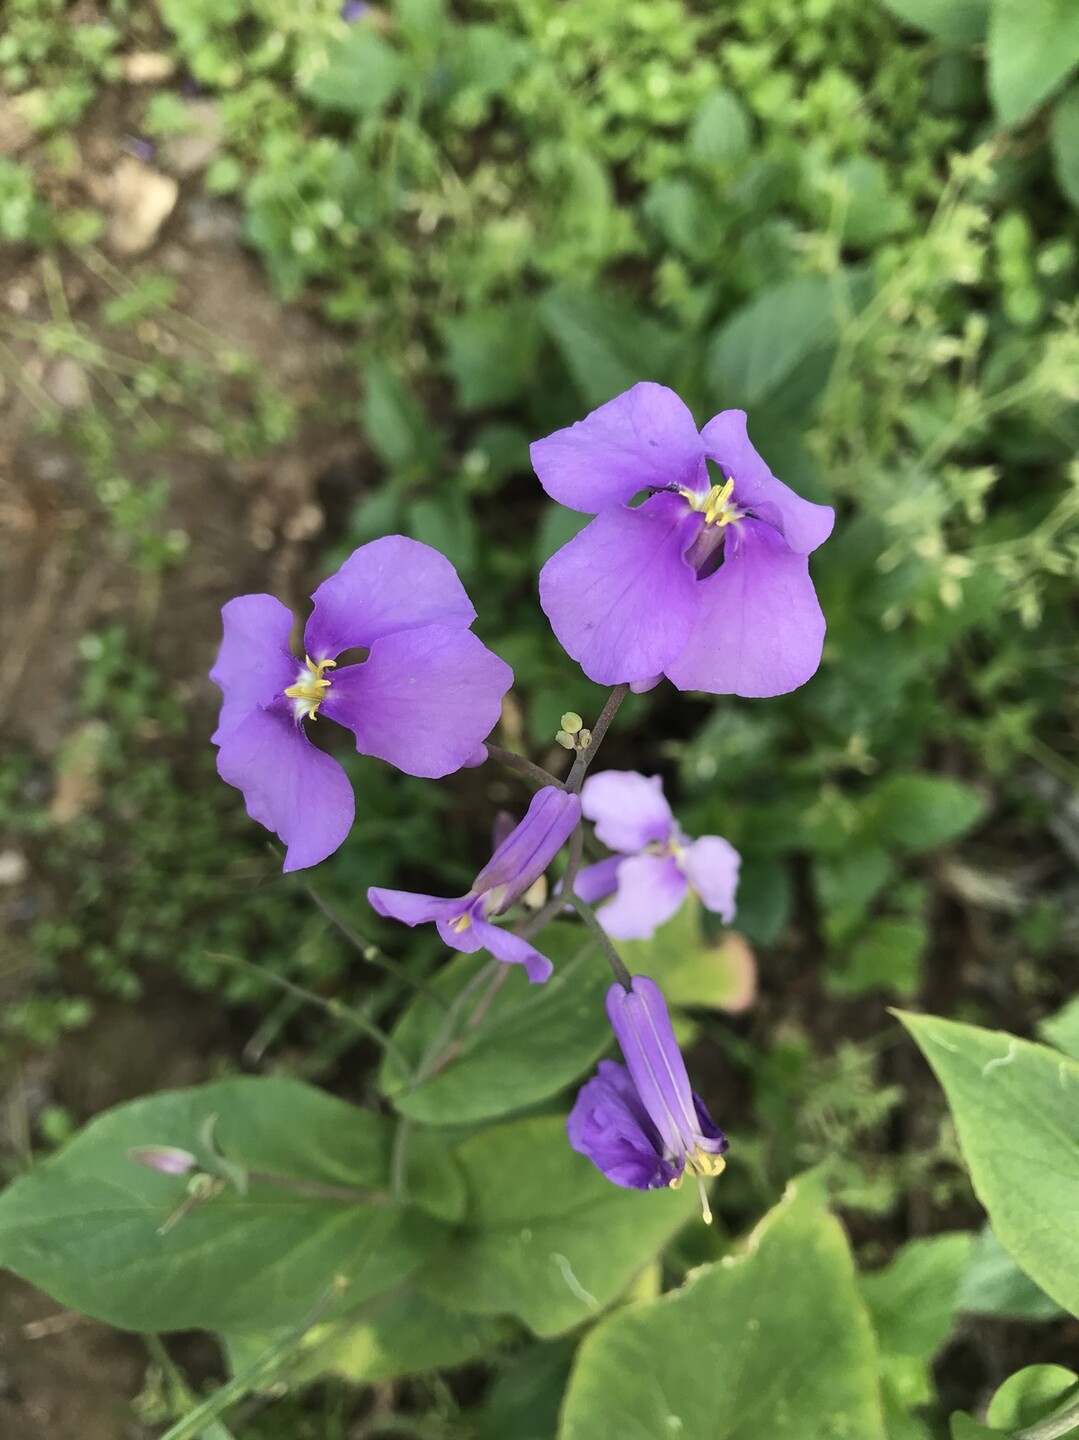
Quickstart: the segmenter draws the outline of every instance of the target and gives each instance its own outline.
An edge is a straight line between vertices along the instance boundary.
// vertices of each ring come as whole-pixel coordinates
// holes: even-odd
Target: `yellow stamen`
[[[461,933],[469,928],[471,924],[471,914],[467,911],[451,922],[451,927],[455,933]]]
[[[734,490],[734,479],[728,479],[723,485],[716,484],[704,495],[683,489],[681,493],[695,511],[702,512],[706,525],[716,525],[722,527],[742,517],[744,512],[729,504]]]
[[[331,685],[331,680],[323,675],[323,670],[336,668],[336,661],[328,659],[316,662],[305,656],[306,673],[301,671],[295,684],[285,689],[284,694],[288,697],[305,703],[306,707],[305,718],[316,719],[318,709]]]

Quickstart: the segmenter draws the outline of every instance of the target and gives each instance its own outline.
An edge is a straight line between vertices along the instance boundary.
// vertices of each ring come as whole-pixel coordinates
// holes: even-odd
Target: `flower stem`
[[[618,709],[628,693],[630,688],[628,684],[620,684],[612,690],[592,730],[590,742],[578,755],[563,788],[569,793],[579,793],[587,771],[595,756]]]
[[[504,749],[488,742],[486,748],[490,758],[518,771],[542,787],[552,786],[561,789],[564,784],[547,770],[515,752]]]
[[[1039,1422],[1034,1425],[1015,1432],[1014,1440],[1061,1440],[1079,1426],[1079,1400],[1076,1400],[1062,1411]]]
[[[626,991],[630,991],[632,982],[631,977],[624,963],[604,930],[591,906],[570,890],[565,900],[575,909],[610,966],[616,978]]]

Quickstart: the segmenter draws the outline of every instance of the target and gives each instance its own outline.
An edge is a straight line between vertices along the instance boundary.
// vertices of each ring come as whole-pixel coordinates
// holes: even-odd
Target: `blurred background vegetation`
[[[1074,647],[1079,531],[1079,84],[1079,14],[1045,0],[1017,43],[988,0],[455,0],[391,0],[379,5],[308,0],[6,0],[0,25],[0,827],[1,1151],[8,1174],[116,1099],[241,1068],[289,1070],[362,1100],[369,1052],[310,995],[379,1020],[402,998],[401,978],[365,962],[349,923],[400,955],[400,935],[378,928],[361,897],[367,884],[469,881],[497,810],[521,805],[521,789],[490,767],[430,785],[351,757],[360,819],[346,847],[312,877],[282,879],[274,850],[213,772],[211,664],[223,600],[254,588],[296,604],[354,546],[394,529],[440,546],[455,563],[480,612],[477,631],[517,672],[501,741],[547,761],[563,710],[594,716],[603,697],[559,651],[536,604],[536,570],[580,521],[548,503],[528,467],[527,443],[646,377],[675,386],[699,417],[743,405],[754,441],[778,475],[840,516],[813,568],[830,629],[819,676],[795,695],[764,703],[682,697],[663,687],[625,707],[604,762],[665,774],[687,831],[725,834],[744,853],[738,1014],[711,1005],[695,1015],[704,1090],[739,1154],[718,1198],[733,1229],[755,1218],[796,1171],[820,1164],[865,1264],[884,1262],[907,1240],[978,1221],[941,1099],[885,1008],[898,1002],[1032,1035],[1067,1002],[1074,979],[1079,813]],[[1040,1300],[983,1294],[936,1368],[943,1402],[968,1404],[1013,1368],[1074,1346],[1075,1322],[1025,1326]],[[567,1359],[558,1347],[532,1347],[536,1402],[515,1419],[505,1393],[431,1378],[381,1397],[375,1424],[407,1409],[411,1434],[544,1438],[541,1396],[558,1391]],[[330,1428],[358,1402],[332,1385],[251,1420],[243,1436],[381,1434]],[[117,1340],[101,1385],[72,1411],[91,1440],[95,1404],[140,1388],[145,1367]],[[937,1404],[925,1374],[895,1370],[898,1411]],[[33,1301],[16,1286],[0,1308],[34,1325]],[[439,961],[421,946],[409,960],[421,972]]]

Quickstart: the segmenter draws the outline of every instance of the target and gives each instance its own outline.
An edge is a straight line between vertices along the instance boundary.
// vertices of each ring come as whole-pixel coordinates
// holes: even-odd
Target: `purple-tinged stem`
[[[630,688],[627,683],[615,687],[607,699],[591,733],[591,739],[587,747],[579,753],[563,787],[570,793],[579,793],[588,769],[594,758],[618,709],[628,693]]]
[[[487,743],[486,747],[489,758],[497,761],[521,773],[542,787],[563,788],[563,783],[542,767],[515,752]]]

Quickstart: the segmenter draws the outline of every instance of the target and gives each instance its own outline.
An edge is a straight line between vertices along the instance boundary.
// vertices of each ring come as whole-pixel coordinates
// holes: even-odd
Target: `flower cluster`
[[[540,601],[560,642],[591,679],[618,687],[607,704],[614,707],[626,687],[645,691],[665,676],[679,689],[757,697],[789,692],[813,676],[821,657],[825,623],[809,576],[808,557],[831,533],[833,511],[804,500],[775,478],[749,441],[743,411],[723,411],[699,432],[683,401],[661,385],[644,382],[531,447],[535,471],[550,497],[596,518],[547,562],[540,576]],[[740,857],[722,836],[689,837],[679,828],[657,777],[624,770],[585,775],[614,708],[590,732],[571,713],[574,768],[562,783],[521,757],[499,754],[542,781],[522,820],[506,833],[466,894],[452,898],[372,886],[366,893],[376,912],[411,926],[432,923],[447,946],[468,953],[482,949],[542,984],[554,968],[531,939],[566,902],[581,908],[618,977],[607,996],[607,1014],[626,1063],[604,1060],[581,1090],[567,1122],[570,1143],[617,1185],[643,1189],[678,1186],[688,1172],[701,1184],[722,1171],[728,1142],[693,1091],[662,995],[652,979],[629,976],[610,939],[647,938],[676,912],[691,891],[727,924],[733,919]],[[341,846],[355,817],[352,787],[341,764],[311,741],[310,728],[323,716],[351,731],[357,750],[413,775],[435,778],[482,763],[513,672],[471,632],[477,614],[449,560],[430,547],[395,534],[363,546],[315,590],[299,659],[289,647],[294,617],[275,597],[243,595],[223,607],[224,637],[211,675],[224,696],[215,735],[220,775],[244,794],[248,813],[284,841],[286,871],[315,865]],[[573,836],[562,888],[536,915],[512,913]],[[138,1154],[142,1163],[176,1174],[188,1168],[188,1153],[160,1147]],[[582,816],[612,854],[580,869]],[[366,7],[348,3],[341,16],[356,21]]]

